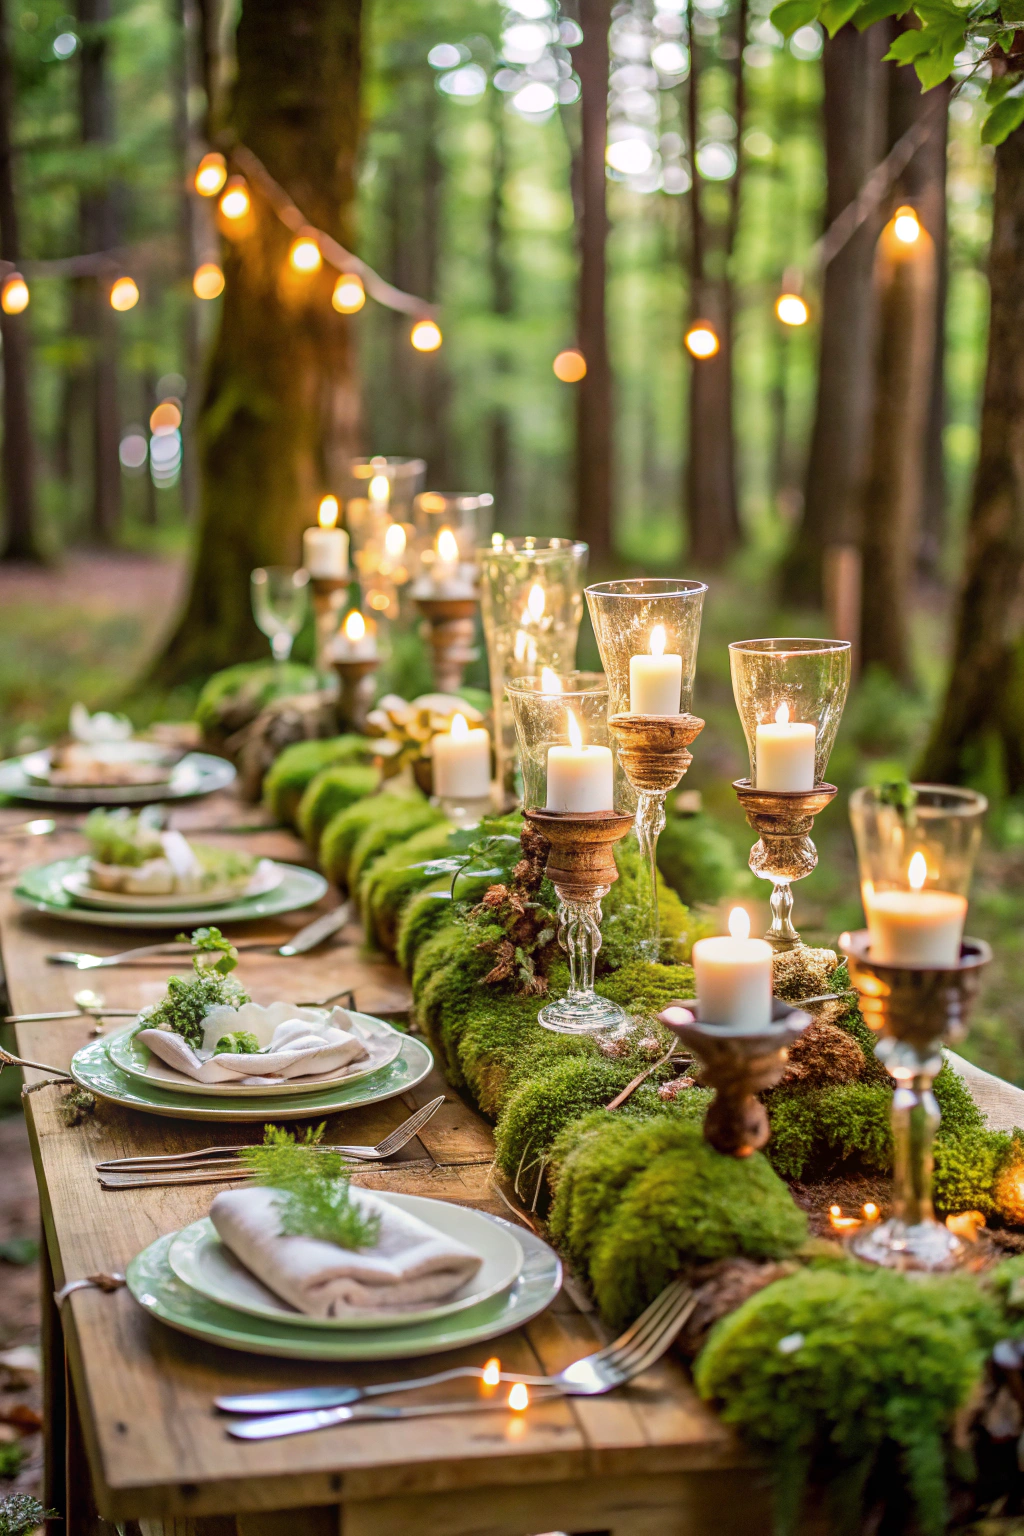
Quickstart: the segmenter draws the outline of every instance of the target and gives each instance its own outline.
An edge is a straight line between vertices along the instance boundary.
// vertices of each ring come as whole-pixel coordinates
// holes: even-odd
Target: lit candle
[[[630,713],[644,715],[678,715],[680,711],[682,680],[682,658],[680,654],[665,653],[666,633],[664,626],[658,623],[652,628],[649,644],[650,655],[637,654],[630,658]]]
[[[336,526],[340,510],[337,498],[326,494],[321,500],[318,511],[318,526],[305,529],[303,536],[303,564],[313,579],[345,580],[349,571],[348,555],[349,539],[346,531]]]
[[[729,935],[702,939],[693,945],[692,959],[700,1022],[752,1032],[767,1028],[772,1016],[772,949],[766,941],[749,938],[750,920],[744,908],[734,908],[729,917]]]
[[[454,534],[450,528],[445,527],[439,530],[435,543],[434,559],[431,571],[433,585],[438,589],[451,586],[457,574],[459,561],[459,551],[457,541]]]
[[[755,753],[756,765],[756,789],[772,791],[805,791],[815,788],[815,764],[816,728],[814,724],[791,721],[788,703],[783,702],[777,709],[774,723],[758,724],[756,728]]]
[[[549,748],[547,760],[547,810],[557,812],[588,812],[609,811],[613,809],[613,766],[611,749],[603,746],[583,746],[581,729],[571,709],[567,710],[570,746],[557,745]]]
[[[918,850],[911,858],[908,869],[908,890],[875,890],[866,882],[862,894],[870,936],[870,958],[878,963],[891,965],[912,964],[952,968],[958,963],[967,907],[967,898],[955,893],[923,889],[928,873],[925,855]]]
[[[435,735],[432,740],[433,774],[433,787],[435,795],[450,799],[480,799],[489,796],[491,780],[491,758],[489,734],[484,727],[470,728],[464,714],[455,713],[449,733]]]
[[[333,645],[333,656],[336,661],[377,660],[377,651],[375,635],[368,627],[362,613],[357,609],[352,609],[346,617]]]
[[[391,489],[389,477],[385,474],[377,472],[371,477],[368,488],[368,499],[371,505],[371,511],[375,513],[386,513],[390,502]]]

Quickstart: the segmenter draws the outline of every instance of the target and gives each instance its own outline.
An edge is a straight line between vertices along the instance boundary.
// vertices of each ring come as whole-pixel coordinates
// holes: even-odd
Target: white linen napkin
[[[261,1187],[225,1191],[214,1197],[209,1216],[220,1238],[236,1257],[274,1293],[308,1316],[342,1318],[349,1314],[409,1310],[452,1297],[475,1276],[484,1260],[469,1248],[367,1190],[353,1187],[350,1195],[366,1214],[380,1217],[377,1243],[370,1249],[351,1251],[315,1238],[280,1235],[280,1191]]]
[[[143,1028],[136,1037],[167,1065],[205,1084],[229,1083],[252,1086],[274,1081],[335,1071],[370,1059],[372,1053],[353,1030],[354,1021],[346,1010],[336,1007],[330,1012],[278,1002],[265,1007],[250,1002],[237,1009],[226,1006],[215,1007],[205,1018],[203,1045],[197,1050],[175,1032],[154,1028]],[[255,1035],[262,1049],[259,1053],[215,1053],[216,1043],[224,1034],[243,1030]]]

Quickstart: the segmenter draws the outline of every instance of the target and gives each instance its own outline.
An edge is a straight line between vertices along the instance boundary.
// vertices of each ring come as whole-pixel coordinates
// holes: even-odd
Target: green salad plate
[[[146,1113],[198,1121],[247,1122],[321,1117],[398,1096],[420,1083],[433,1069],[433,1057],[427,1045],[415,1037],[405,1036],[397,1057],[387,1065],[352,1082],[311,1088],[308,1093],[289,1093],[251,1098],[222,1098],[167,1089],[122,1069],[114,1059],[126,1049],[146,1053],[146,1046],[130,1043],[125,1037],[137,1027],[133,1022],[126,1030],[92,1040],[72,1057],[70,1069],[76,1083],[99,1097]]]
[[[65,878],[88,867],[89,854],[55,861],[23,870],[13,891],[17,899],[32,910],[67,921],[123,928],[161,929],[255,920],[279,915],[315,904],[327,893],[328,883],[320,873],[296,865],[277,864],[284,877],[263,895],[241,897],[214,905],[201,905],[194,909],[176,908],[164,911],[97,908],[77,902],[65,887]]]

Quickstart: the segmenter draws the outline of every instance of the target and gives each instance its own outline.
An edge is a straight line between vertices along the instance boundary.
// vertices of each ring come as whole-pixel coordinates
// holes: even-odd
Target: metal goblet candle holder
[[[941,1043],[956,1043],[965,1033],[969,1015],[979,993],[982,969],[991,961],[991,948],[982,940],[964,938],[955,967],[884,964],[871,960],[871,934],[863,930],[843,935],[838,946],[846,958],[852,983],[859,993],[862,1016],[870,1028],[882,1036],[875,1051],[896,1083],[891,1114],[895,1154],[893,1214],[887,1221],[866,1226],[851,1240],[852,1249],[863,1259],[885,1267],[933,1271],[955,1267],[964,1257],[963,1241],[934,1218],[931,1195],[933,1142],[941,1117],[931,1086],[942,1065]]]
[[[773,921],[763,937],[779,953],[799,948],[803,942],[792,921],[793,901],[792,883],[813,872],[818,862],[817,850],[810,836],[815,817],[828,805],[838,791],[834,785],[823,783],[808,791],[776,791],[755,789],[749,779],[740,779],[733,785],[751,828],[758,833],[758,841],[751,850],[748,863],[754,875],[772,881],[771,908]]]
[[[426,637],[431,648],[434,682],[438,691],[450,693],[461,687],[467,665],[476,659],[477,652],[473,645],[476,617],[479,601],[477,596],[418,596],[414,599],[418,610],[425,621]]]

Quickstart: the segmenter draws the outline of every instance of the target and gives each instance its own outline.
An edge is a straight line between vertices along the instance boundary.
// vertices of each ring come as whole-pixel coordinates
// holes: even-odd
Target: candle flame
[[[879,1207],[873,1202],[866,1202],[863,1207],[863,1216],[869,1221],[875,1221],[879,1215]]]
[[[535,624],[542,619],[545,611],[545,593],[543,588],[539,583],[535,583],[530,589],[528,596],[526,608],[528,621],[532,620]]]
[[[581,750],[583,745],[581,729],[572,709],[567,709],[568,727],[568,733],[571,745],[574,750]]]
[[[781,725],[785,725],[789,723],[790,719],[790,713],[788,703],[782,702],[776,711],[775,716],[775,723]]]
[[[405,551],[407,543],[407,536],[405,528],[401,523],[392,523],[386,530],[384,538],[384,546],[386,554],[393,559],[399,559]]]
[[[829,1213],[830,1225],[834,1230],[843,1231],[857,1228],[861,1224],[860,1218],[843,1216],[841,1205],[831,1205]]]
[[[482,1380],[485,1384],[492,1387],[498,1384],[500,1377],[500,1360],[496,1357],[492,1357],[484,1364]]]
[[[563,690],[560,678],[551,668],[543,667],[541,673],[541,684],[543,693],[561,694]]]
[[[368,496],[371,501],[383,501],[387,502],[390,498],[390,482],[386,474],[374,474],[370,481],[368,489]]]
[[[437,538],[436,549],[438,559],[450,563],[457,562],[459,553],[458,546],[455,536],[451,529],[445,527],[440,530]]]
[[[658,624],[653,627],[650,638],[650,654],[655,657],[660,657],[664,655],[666,646],[666,631],[664,625]]]
[[[320,527],[324,529],[332,529],[337,526],[340,509],[338,499],[334,495],[328,494],[321,499],[318,510],[318,522]]]
[[[523,1412],[529,1405],[529,1394],[525,1383],[515,1382],[509,1392],[508,1403],[509,1408],[517,1412]]]
[[[469,733],[469,727],[465,716],[461,712],[456,712],[452,719],[450,730],[450,734],[453,739],[461,740],[467,738]]]
[[[493,551],[502,551],[504,543],[504,535],[500,533],[493,533],[491,539],[491,546]]]
[[[750,916],[742,906],[731,909],[728,920],[728,927],[730,935],[737,939],[748,939],[750,934]]]
[[[366,631],[365,619],[359,610],[353,609],[348,614],[343,625],[343,631],[347,639],[352,642],[359,642],[365,637]]]
[[[921,890],[925,883],[928,874],[926,860],[924,854],[918,850],[911,859],[908,868],[908,882],[912,890],[917,891]]]

